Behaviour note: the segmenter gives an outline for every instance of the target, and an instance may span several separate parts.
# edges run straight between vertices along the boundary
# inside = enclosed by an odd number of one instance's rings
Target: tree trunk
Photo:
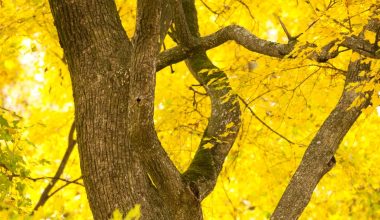
[[[53,14],[61,45],[64,50],[71,76],[75,108],[75,117],[82,174],[90,206],[95,219],[108,219],[116,208],[125,213],[136,204],[141,204],[142,219],[203,219],[200,203],[171,161],[158,140],[153,123],[153,110],[155,82],[155,64],[160,45],[160,29],[156,27],[161,18],[162,1],[139,1],[136,34],[131,42],[122,27],[114,1],[102,0],[97,1],[75,0],[50,0],[51,9]]]
[[[293,50],[296,41],[291,41],[287,44],[279,44],[260,39],[239,26],[231,25],[211,35],[201,38],[199,33],[194,0],[138,0],[135,35],[130,40],[122,26],[114,1],[106,0],[49,0],[60,42],[65,54],[72,82],[75,110],[75,117],[80,160],[83,179],[92,212],[95,219],[108,219],[116,208],[125,213],[135,205],[141,204],[142,219],[202,219],[201,201],[213,190],[224,161],[236,138],[240,125],[240,109],[237,95],[233,93],[226,74],[215,66],[207,56],[206,51],[229,40],[233,40],[254,52],[282,58]],[[203,85],[211,100],[212,113],[196,154],[187,171],[181,175],[162,147],[156,133],[153,120],[156,66],[159,70],[166,66],[184,59],[195,78]],[[342,139],[361,112],[369,103],[369,97],[359,106],[348,109],[354,100],[363,95],[351,90],[345,89],[339,103],[324,123],[307,150],[301,163],[273,214],[272,219],[294,219],[298,217],[309,201],[315,187],[323,176],[333,166],[333,157]],[[376,58],[376,48],[357,37],[346,37],[341,45],[363,54]],[[159,49],[173,19],[175,26],[174,34],[179,45],[159,54]],[[368,65],[355,61],[350,64],[346,83],[358,82],[358,72],[369,69]],[[330,51],[333,43],[323,49],[324,53],[314,53],[308,58],[323,62],[338,55],[338,51]]]

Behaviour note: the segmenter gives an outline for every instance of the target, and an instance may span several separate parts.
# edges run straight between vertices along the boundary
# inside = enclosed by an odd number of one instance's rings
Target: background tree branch
[[[253,110],[245,100],[240,96],[238,96],[239,99],[249,111],[254,118],[255,118],[263,125],[268,129],[274,133],[278,136],[286,141],[290,144],[296,144],[296,143],[290,140],[286,137],[275,130],[261,119]]]
[[[334,166],[335,162],[334,155],[343,139],[351,127],[360,115],[362,110],[367,107],[370,103],[371,94],[365,93],[365,94],[355,91],[355,88],[349,88],[348,85],[355,82],[362,82],[367,79],[363,77],[359,77],[360,72],[370,70],[370,64],[364,63],[359,59],[351,62],[349,65],[344,88],[342,95],[338,103],[323,124],[311,142],[304,155],[300,164],[287,187],[272,216],[271,219],[297,219],[309,202],[315,188],[322,177]],[[365,99],[359,106],[352,106],[353,102],[359,98]]]
[[[38,210],[38,208],[44,205],[51,196],[49,193],[53,188],[57,182],[62,174],[70,156],[76,144],[76,140],[74,140],[75,122],[73,122],[70,129],[68,137],[68,145],[65,153],[57,170],[54,176],[44,190],[41,195],[39,200],[33,209],[33,212],[37,210]],[[67,182],[67,184],[73,183],[71,182]]]

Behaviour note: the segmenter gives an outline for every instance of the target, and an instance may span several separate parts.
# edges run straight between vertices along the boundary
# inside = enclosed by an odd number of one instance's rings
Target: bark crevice
[[[72,83],[75,108],[75,117],[81,168],[85,187],[94,219],[108,219],[116,208],[125,213],[137,204],[141,205],[142,218],[147,219],[202,219],[200,203],[188,186],[182,179],[181,175],[159,142],[153,123],[155,79],[156,74],[155,63],[162,41],[171,18],[162,14],[163,9],[168,12],[167,1],[162,0],[154,1],[142,0],[138,2],[135,34],[131,44],[121,24],[114,1],[102,0],[96,1],[74,0],[50,0],[50,4],[60,40],[68,62]],[[162,23],[157,28],[157,23]]]

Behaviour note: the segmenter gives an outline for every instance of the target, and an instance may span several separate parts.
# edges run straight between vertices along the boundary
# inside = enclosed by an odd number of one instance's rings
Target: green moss
[[[208,149],[201,148],[196,154],[190,166],[187,171],[183,174],[183,177],[188,181],[193,181],[202,177],[202,176],[206,178],[210,177],[214,175],[214,168],[212,162],[213,161],[211,151],[212,150]]]

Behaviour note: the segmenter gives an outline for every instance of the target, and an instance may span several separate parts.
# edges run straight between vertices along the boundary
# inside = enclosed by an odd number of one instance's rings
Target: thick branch
[[[197,46],[207,51],[208,50],[216,47],[228,41],[232,40],[253,52],[273,57],[282,58],[292,52],[296,43],[295,41],[290,41],[286,44],[282,44],[273,42],[259,38],[251,33],[243,27],[236,25],[230,25],[210,35],[200,38],[200,44]],[[328,51],[336,44],[340,46],[348,48],[365,56],[377,59],[380,59],[380,54],[376,53],[377,47],[368,41],[356,36],[347,36],[340,44],[336,39],[324,47],[325,49],[320,53],[314,52],[310,54],[309,58],[321,62],[325,62],[329,59],[336,57],[339,53],[338,51]],[[192,48],[184,47],[180,45],[165,51],[159,54],[157,65],[157,71],[167,66],[184,60],[192,55],[194,51]],[[367,31],[371,31],[380,26],[379,20],[372,19],[368,22],[372,28]],[[304,47],[316,47],[316,45],[311,44]]]
[[[135,34],[133,37],[133,42],[135,54],[141,51],[143,47],[145,52],[145,50],[151,50],[155,52],[159,49],[160,40],[165,33],[165,31],[160,30],[171,26],[166,22],[170,21],[170,17],[161,16],[164,9],[166,12],[170,12],[170,8],[167,8],[167,2],[163,0],[158,0],[153,2],[145,0],[138,0],[137,3],[137,12]]]
[[[215,185],[219,174],[222,168],[224,161],[236,138],[240,125],[240,109],[237,95],[232,90],[229,84],[227,75],[211,63],[205,52],[205,50],[197,50],[187,59],[186,63],[193,75],[205,89],[211,100],[211,115],[209,118],[208,125],[204,133],[195,156],[187,171],[183,174],[183,178],[188,182],[195,195],[201,200],[203,199],[211,192]],[[183,0],[187,23],[175,24],[179,30],[190,30],[191,36],[182,37],[187,33],[183,33],[176,37],[185,45],[189,45],[186,39],[197,38],[195,41],[199,41],[199,37],[197,14],[194,4],[194,0]],[[188,25],[188,27],[178,27],[180,25]]]
[[[200,47],[204,50],[208,50],[218,46],[230,40],[233,40],[239,44],[254,52],[274,57],[282,57],[288,54],[292,51],[293,47],[287,44],[280,44],[264,40],[259,38],[252,34],[247,30],[242,27],[235,25],[230,25],[210,35],[200,38]],[[169,65],[182,61],[191,56],[193,51],[189,48],[181,46],[177,46],[159,54],[157,65],[157,71]]]
[[[184,8],[182,1],[183,2],[182,0],[169,0],[172,4],[173,10],[174,12],[175,34],[179,41],[179,44],[184,47],[189,49],[193,49],[199,45],[199,33],[195,31],[194,30],[198,29],[198,25],[192,24],[191,25],[187,22],[191,19],[194,19],[190,21],[194,21],[198,18],[194,17],[190,18],[185,17],[190,14],[188,13],[185,14],[185,10],[189,11],[190,10],[186,7],[188,6],[187,4]]]
[[[173,17],[173,13],[172,8],[170,4],[170,0],[163,0],[162,3],[162,13],[160,21],[160,43],[163,44],[169,28],[171,26]]]
[[[354,82],[358,82],[365,79],[359,77],[359,72],[370,70],[370,64],[364,64],[358,60],[350,63],[342,96],[334,109],[325,121],[312,141],[307,149],[301,162],[297,170],[291,180],[273,214],[271,219],[297,219],[309,202],[315,188],[322,177],[334,166],[335,162],[334,155],[344,137],[361,113],[361,111],[369,105],[370,101],[370,94],[364,94],[356,92],[353,88],[348,89],[347,85]],[[358,106],[350,108],[352,104],[357,98],[361,98],[365,100]]]
[[[240,127],[240,116],[241,114],[237,95],[231,90],[226,73],[215,67],[204,52],[200,52],[195,54],[187,60],[187,64],[194,76],[204,87],[211,100],[211,115],[209,118],[208,125],[204,133],[197,151],[192,162],[187,170],[183,175],[185,179],[191,183],[195,183],[199,192],[199,199],[203,199],[211,192],[215,185],[219,174],[222,168],[225,158],[229,152],[237,136],[238,131]]]

